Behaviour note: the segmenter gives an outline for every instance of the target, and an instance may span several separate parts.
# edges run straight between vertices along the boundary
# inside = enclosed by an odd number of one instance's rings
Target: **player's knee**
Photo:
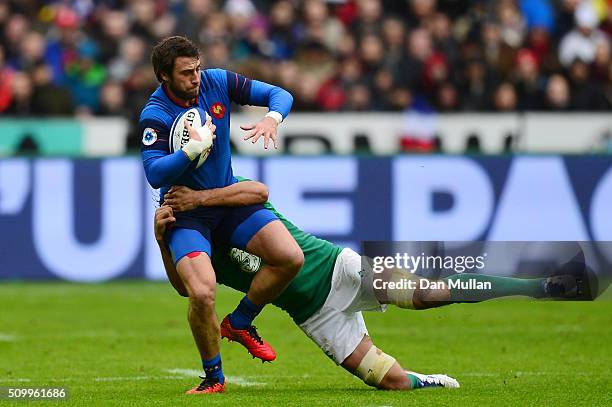
[[[363,380],[368,385],[381,389],[393,389],[398,385],[392,368],[396,365],[396,360],[379,349],[375,346],[373,344],[364,356],[355,370],[354,374]]]
[[[276,265],[281,271],[286,276],[291,279],[300,271],[303,266],[304,262],[304,255],[300,247],[296,244],[286,248],[281,254],[280,252]]]
[[[206,284],[198,284],[197,286],[193,287],[189,291],[189,296],[193,303],[197,308],[207,308],[214,307],[215,299],[215,290],[214,286],[210,286]]]
[[[288,267],[294,275],[300,271],[304,264],[304,255],[302,250],[296,243],[296,247],[291,250],[289,254]]]

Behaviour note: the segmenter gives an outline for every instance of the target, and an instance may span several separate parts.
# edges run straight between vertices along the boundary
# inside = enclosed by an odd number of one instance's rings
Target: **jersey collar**
[[[179,106],[183,108],[187,108],[198,104],[198,96],[197,96],[193,99],[187,102],[175,96],[167,87],[165,83],[161,86],[164,93],[168,98],[170,101]]]

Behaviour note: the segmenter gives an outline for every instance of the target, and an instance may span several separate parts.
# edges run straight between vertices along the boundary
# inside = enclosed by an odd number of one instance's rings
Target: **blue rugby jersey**
[[[152,94],[141,113],[138,129],[143,133],[141,152],[145,173],[152,187],[166,189],[173,185],[183,185],[197,190],[224,187],[237,182],[232,173],[230,147],[230,102],[268,107],[270,111],[275,111],[286,117],[291,109],[293,97],[282,88],[248,78],[233,72],[220,69],[209,69],[201,71],[201,82],[196,104],[189,106],[181,106],[168,95],[162,85]],[[211,151],[205,163],[199,168],[195,168],[196,159],[192,164],[181,150],[170,155],[169,145],[170,131],[175,118],[194,105],[209,113],[216,128],[216,137]]]

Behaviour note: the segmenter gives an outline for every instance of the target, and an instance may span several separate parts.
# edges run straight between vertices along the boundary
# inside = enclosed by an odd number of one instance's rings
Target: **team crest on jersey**
[[[210,108],[210,111],[213,117],[218,118],[216,119],[221,119],[224,117],[226,109],[224,105],[219,102],[215,102]]]
[[[157,132],[155,129],[151,128],[146,128],[143,133],[142,143],[146,146],[150,146],[156,142],[157,138]]]
[[[229,253],[230,257],[237,263],[242,271],[248,273],[256,273],[260,269],[262,261],[259,257],[248,253],[242,250],[236,248],[232,248]]]

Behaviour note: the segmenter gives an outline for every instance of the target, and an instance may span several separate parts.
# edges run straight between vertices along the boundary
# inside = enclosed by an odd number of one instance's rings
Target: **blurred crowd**
[[[4,115],[121,115],[134,119],[157,83],[149,62],[150,48],[161,38],[179,33],[196,41],[203,51],[203,66],[231,69],[255,78],[283,86],[295,95],[294,111],[402,111],[414,109],[445,112],[486,111],[603,111],[612,108],[612,70],[610,40],[612,33],[612,0],[276,0],[0,0],[0,112]]]

